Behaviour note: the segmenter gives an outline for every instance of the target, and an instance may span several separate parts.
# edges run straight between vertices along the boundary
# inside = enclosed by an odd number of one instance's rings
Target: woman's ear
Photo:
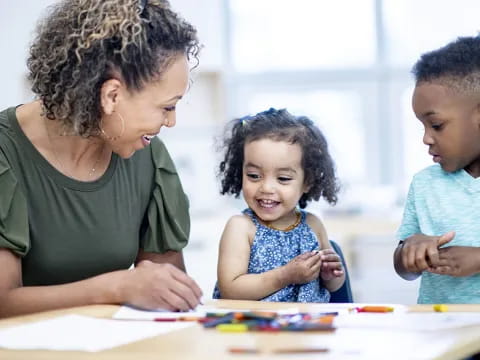
[[[109,79],[104,82],[101,87],[100,93],[100,97],[101,105],[103,112],[108,115],[111,115],[114,111],[118,103],[120,91],[122,87],[122,83],[117,79]]]

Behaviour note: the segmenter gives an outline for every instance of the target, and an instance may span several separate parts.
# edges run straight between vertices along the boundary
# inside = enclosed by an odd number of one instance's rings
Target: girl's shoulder
[[[256,226],[253,222],[248,215],[242,214],[238,214],[230,217],[226,224],[223,232],[223,236],[229,238],[236,238],[236,242],[240,237],[246,239],[251,245],[255,236],[256,230]]]
[[[238,231],[242,231],[242,230],[248,233],[255,232],[256,227],[252,219],[248,214],[242,213],[243,214],[238,214],[231,216],[227,222],[226,227],[232,227],[236,229]]]
[[[312,213],[302,210],[303,213],[304,211],[305,216],[305,220],[306,224],[310,227],[317,237],[318,240],[321,246],[321,248],[329,247],[328,242],[328,238],[326,230],[324,225],[320,218],[316,215]]]
[[[323,228],[323,224],[320,218],[316,215],[307,211],[303,210],[301,210],[302,213],[305,218],[305,222],[313,229]]]
[[[245,225],[252,222],[251,218],[247,214],[241,213],[243,214],[236,214],[230,217],[228,221],[236,224],[243,224]]]

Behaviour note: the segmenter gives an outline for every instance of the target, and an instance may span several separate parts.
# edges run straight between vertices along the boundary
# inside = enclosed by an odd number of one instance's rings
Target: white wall
[[[205,45],[200,58],[200,66],[192,74],[194,82],[192,87],[178,106],[177,127],[162,132],[161,136],[167,144],[174,159],[191,202],[192,228],[190,243],[185,252],[187,268],[203,289],[206,297],[210,296],[216,276],[217,247],[223,227],[228,217],[236,213],[243,204],[240,200],[233,205],[230,197],[221,197],[218,193],[219,184],[214,174],[216,159],[214,154],[213,137],[218,134],[219,127],[227,120],[225,106],[228,99],[225,65],[226,32],[224,27],[223,0],[171,0],[172,7],[198,28],[200,40]],[[341,239],[353,233],[351,220],[347,219],[337,227],[345,230],[348,234],[336,233],[330,222],[327,229],[332,237],[346,247],[343,252],[353,254],[351,265],[352,286],[357,294],[356,301],[371,302],[415,302],[418,283],[411,283],[401,280],[394,274],[391,262],[393,230],[383,230],[383,238],[378,237],[366,239],[358,236],[348,244]],[[27,50],[37,20],[47,6],[55,0],[0,0],[0,53],[2,57],[0,69],[0,109],[31,100],[25,80]],[[372,267],[372,258],[378,259]]]
[[[31,97],[29,93],[25,91],[26,84],[25,77],[27,72],[26,65],[26,61],[28,49],[37,20],[46,7],[55,2],[52,0],[24,0],[18,1],[0,0],[0,52],[1,56],[0,77],[2,86],[0,88],[0,109],[28,101]]]
[[[33,32],[37,22],[48,6],[54,4],[56,0],[22,0],[18,1],[0,0],[0,53],[2,57],[0,71],[0,78],[3,85],[0,89],[0,109],[29,100],[29,93],[25,91],[24,77],[27,72],[26,65],[26,60],[28,52],[28,47],[33,37]],[[222,18],[221,12],[222,0],[203,0],[199,2],[191,0],[171,0],[171,6],[185,18],[196,26],[201,40],[204,46],[201,56],[201,62],[199,70],[203,72],[216,73],[222,70],[224,59],[222,47],[224,41],[224,33],[221,29],[222,25]]]

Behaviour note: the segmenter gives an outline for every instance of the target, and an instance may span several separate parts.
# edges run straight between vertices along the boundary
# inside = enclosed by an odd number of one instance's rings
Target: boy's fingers
[[[434,267],[439,265],[439,255],[438,250],[437,248],[429,247],[427,249],[427,254],[430,262],[430,266]]]
[[[429,267],[429,266],[426,260],[427,250],[426,246],[420,246],[414,254],[414,263],[418,271],[423,271]]]
[[[407,270],[410,271],[416,272],[418,271],[416,263],[415,251],[413,251],[409,250],[411,251],[405,252],[404,257],[404,263]]]
[[[448,266],[439,266],[435,267],[432,267],[427,269],[429,272],[442,275],[443,274],[449,273],[449,272],[451,268]]]
[[[455,236],[455,232],[453,231],[449,231],[451,232],[448,232],[439,237],[437,241],[437,246],[441,246],[451,241]]]

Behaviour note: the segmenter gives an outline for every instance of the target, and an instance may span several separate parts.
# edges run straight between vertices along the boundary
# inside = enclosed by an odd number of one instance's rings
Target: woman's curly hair
[[[103,83],[116,75],[121,77],[130,91],[139,91],[148,82],[160,78],[164,71],[179,54],[185,54],[189,59],[194,58],[198,64],[198,53],[200,48],[195,28],[184,20],[171,9],[167,0],[64,0],[50,8],[50,12],[38,25],[36,38],[30,48],[30,55],[27,62],[32,90],[42,102],[46,118],[59,120],[76,134],[87,137],[99,133],[99,120],[101,116],[100,91]]]
[[[298,144],[302,150],[302,165],[305,175],[305,183],[310,187],[308,192],[303,194],[299,201],[299,206],[304,209],[311,200],[319,200],[321,196],[332,205],[336,204],[339,185],[335,173],[335,167],[332,159],[328,151],[328,146],[325,138],[316,125],[308,118],[304,116],[294,116],[284,109],[277,110],[272,108],[255,115],[233,120],[227,124],[224,137],[220,145],[220,149],[224,150],[224,157],[219,166],[218,173],[221,183],[221,194],[232,194],[239,198],[242,187],[242,182],[244,155],[244,145],[250,142],[266,138],[276,141],[285,141],[291,144]]]

